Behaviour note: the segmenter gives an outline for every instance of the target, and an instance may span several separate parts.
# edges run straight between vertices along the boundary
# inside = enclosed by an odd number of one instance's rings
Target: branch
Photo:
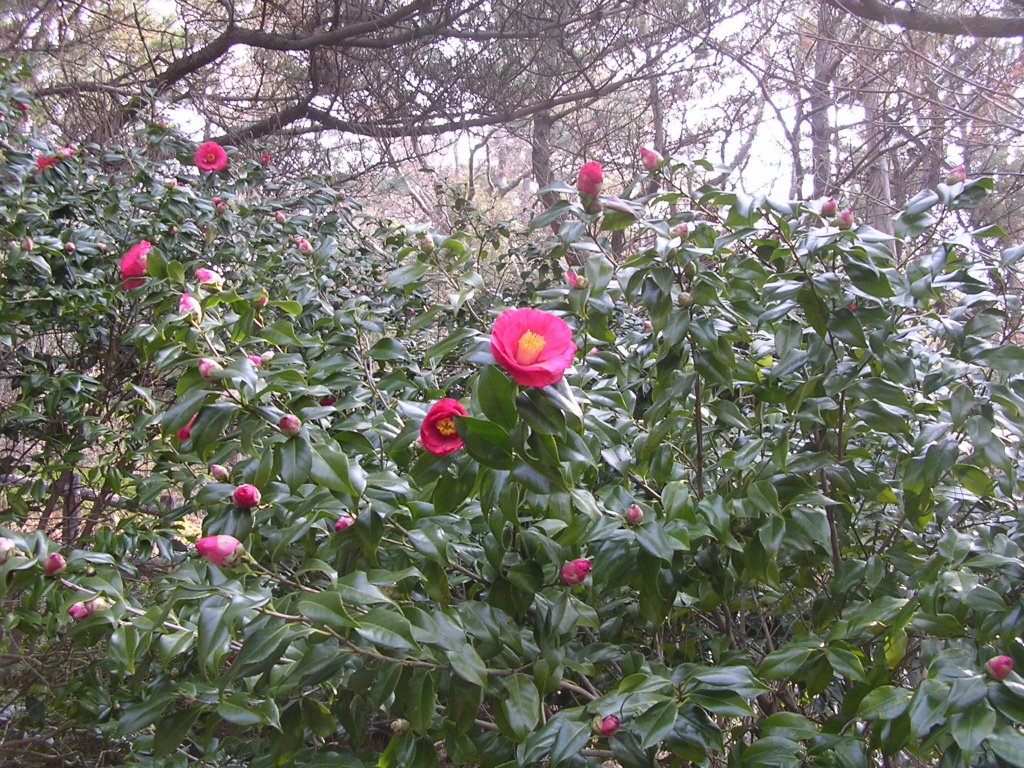
[[[913,9],[894,8],[878,0],[823,0],[831,6],[863,19],[898,26],[903,29],[949,35],[967,35],[979,38],[1011,38],[1024,36],[1024,17],[1003,17],[976,15],[952,15],[924,12]]]

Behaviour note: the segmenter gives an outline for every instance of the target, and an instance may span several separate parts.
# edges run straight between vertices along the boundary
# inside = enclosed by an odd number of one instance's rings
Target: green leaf
[[[281,468],[281,476],[291,491],[297,490],[309,477],[312,468],[313,456],[312,450],[307,439],[302,434],[290,438],[276,447]]]
[[[401,288],[421,280],[426,275],[429,270],[429,265],[415,260],[395,270],[388,276],[387,283],[387,288]]]
[[[485,466],[501,470],[511,469],[513,465],[513,456],[511,443],[508,432],[502,427],[492,422],[465,416],[454,416],[454,422],[459,435],[464,441],[466,450],[471,456]]]
[[[903,714],[908,708],[913,692],[900,688],[884,685],[873,690],[864,697],[858,709],[858,714],[869,720],[892,720]]]
[[[510,378],[503,374],[496,366],[484,366],[480,371],[473,389],[473,393],[480,409],[489,420],[507,429],[514,427],[518,420],[516,404],[515,386]]]
[[[356,622],[345,607],[342,592],[327,591],[316,594],[308,593],[298,604],[297,609],[301,615],[314,622],[336,629],[341,630],[355,626]]]
[[[310,475],[315,482],[332,490],[358,497],[362,489],[358,490],[353,480],[349,457],[345,453],[325,443],[315,445],[311,456]]]
[[[162,717],[156,726],[153,738],[153,750],[156,757],[164,757],[174,752],[190,731],[193,725],[203,711],[203,707],[198,704],[193,704],[178,712]]]
[[[447,658],[453,669],[458,676],[482,690],[487,687],[486,666],[474,647],[467,643],[447,652]]]
[[[971,752],[977,749],[983,740],[992,735],[996,724],[995,712],[987,702],[981,702],[966,711],[952,717],[950,721],[950,730],[954,739],[963,751]]]
[[[1018,730],[1006,724],[1002,724],[995,727],[992,735],[986,742],[987,746],[999,757],[1010,764],[1019,768],[1024,768],[1024,738]]]
[[[503,717],[506,734],[516,742],[522,742],[536,726],[540,719],[540,696],[531,678],[521,674],[516,674],[501,679],[506,693],[497,707]]]

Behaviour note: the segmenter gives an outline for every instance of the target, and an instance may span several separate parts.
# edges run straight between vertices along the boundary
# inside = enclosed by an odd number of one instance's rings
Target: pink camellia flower
[[[59,158],[66,159],[71,158],[75,153],[77,149],[73,146],[65,146],[58,149],[57,154]]]
[[[60,157],[56,155],[51,155],[47,156],[41,155],[36,158],[36,174],[44,171],[51,167],[55,166],[59,162]]]
[[[206,379],[210,379],[215,372],[222,370],[222,366],[215,360],[208,358],[201,358],[197,364],[198,371],[202,378]]]
[[[587,353],[588,357],[590,355],[595,355],[599,353],[599,349],[596,347],[592,347]]]
[[[281,432],[285,435],[291,437],[300,434],[301,428],[301,422],[299,418],[293,414],[288,413],[281,417],[278,425]]]
[[[200,170],[207,171],[218,171],[222,170],[227,166],[228,160],[227,154],[223,147],[212,141],[201,143],[197,148],[194,157],[194,163]]]
[[[1013,662],[1011,658],[1004,655],[993,657],[987,661],[985,665],[986,673],[993,679],[999,681],[1003,680],[1012,672],[1013,666]]]
[[[190,438],[190,430],[196,419],[199,414],[194,414],[186,425],[180,428],[177,432],[177,437],[182,443]]]
[[[19,551],[15,542],[9,538],[4,537],[0,537],[0,565],[12,557],[21,555],[21,552]]]
[[[965,182],[966,178],[966,172],[964,164],[960,164],[949,170],[946,179],[946,184],[949,185]]]
[[[211,464],[209,469],[211,474],[215,479],[223,481],[228,480],[230,472],[228,468],[219,464]]]
[[[250,484],[244,484],[236,487],[232,495],[232,500],[237,506],[247,509],[257,506],[260,502],[261,498],[261,494],[258,488]]]
[[[307,239],[302,237],[296,238],[296,243],[300,252],[307,253],[311,253],[314,249],[311,243]]]
[[[834,215],[838,208],[837,202],[833,197],[829,197],[822,203],[821,210],[821,215],[826,217]]]
[[[467,411],[457,400],[450,398],[444,398],[432,404],[421,424],[420,439],[426,450],[435,455],[447,455],[461,448],[464,443],[457,433],[453,416],[467,416]]]
[[[577,184],[577,188],[580,194],[595,198],[600,194],[603,184],[603,173],[602,166],[596,162],[592,161],[583,165],[578,173]]]
[[[644,519],[644,511],[636,504],[631,504],[626,511],[626,520],[632,525],[638,525]]]
[[[262,367],[262,359],[260,355],[251,354],[246,356],[255,367]]]
[[[123,286],[126,290],[134,288],[143,284],[145,280],[139,279],[146,275],[148,254],[153,246],[147,241],[143,240],[131,247],[123,256],[120,263],[121,278]]]
[[[587,277],[579,275],[574,270],[566,270],[564,274],[567,282],[572,289],[581,290],[585,289],[588,285]]]
[[[660,167],[664,161],[663,157],[659,152],[645,147],[641,149],[641,161],[643,166],[646,171],[653,171]]]
[[[210,269],[201,267],[196,270],[196,277],[201,287],[209,291],[220,291],[223,287],[224,279],[217,271]]]
[[[601,719],[598,729],[603,736],[610,737],[614,735],[618,731],[620,724],[620,720],[617,716],[611,715]]]
[[[319,403],[321,406],[328,407],[332,406],[338,401],[335,397],[331,395],[326,395],[320,399]]]
[[[278,223],[285,223],[287,220],[287,218],[283,211],[277,210],[274,215],[275,219]]]
[[[183,293],[180,298],[178,308],[178,314],[194,317],[196,320],[202,317],[202,309],[199,300],[188,293]]]
[[[50,575],[54,575],[63,571],[66,567],[66,559],[59,553],[51,553],[43,560],[43,568],[46,573]]]
[[[572,363],[576,348],[572,340],[572,331],[562,319],[550,313],[532,308],[507,309],[496,319],[491,338],[491,351],[497,361],[515,381],[524,386],[543,387],[556,383],[562,379],[565,371]]]
[[[260,159],[262,164],[265,165],[269,164],[271,160],[271,156],[269,152],[265,151],[261,153]]]
[[[847,207],[847,208],[838,213],[833,221],[833,225],[842,230],[848,230],[852,228],[855,222],[855,218],[851,207]]]
[[[245,548],[239,540],[229,535],[212,535],[196,540],[196,548],[199,554],[211,563],[220,567],[230,568],[239,564],[243,559],[246,553]]]
[[[29,108],[27,104],[23,102],[18,101],[14,103],[15,108],[22,112],[27,112]]]
[[[342,531],[355,524],[355,519],[351,516],[346,514],[340,516],[334,524],[335,531]]]
[[[569,586],[575,586],[583,583],[591,569],[591,562],[583,558],[577,558],[565,564],[561,570],[561,577],[563,582]]]
[[[69,616],[75,621],[81,621],[88,617],[90,613],[83,602],[78,602],[69,607],[68,612]]]

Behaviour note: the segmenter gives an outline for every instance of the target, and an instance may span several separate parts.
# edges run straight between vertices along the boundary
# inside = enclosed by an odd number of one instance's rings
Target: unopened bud
[[[620,719],[612,714],[603,718],[599,716],[595,717],[594,722],[595,729],[605,737],[611,737],[618,731],[620,724]]]
[[[565,277],[567,282],[572,289],[579,290],[583,290],[587,288],[589,283],[586,277],[578,274],[572,270],[565,270]]]
[[[1012,672],[1013,666],[1013,662],[1010,657],[1003,655],[993,657],[986,662],[985,667],[987,675],[995,680],[1000,681],[1006,678]]]
[[[342,531],[355,524],[355,519],[350,515],[345,514],[340,516],[334,524],[335,531]]]
[[[221,481],[225,481],[230,477],[230,472],[228,468],[219,464],[212,464],[209,469],[212,476],[216,479]]]
[[[11,539],[4,537],[0,537],[0,563],[4,563],[9,559],[16,556],[22,556],[22,552],[17,547],[16,543]]]
[[[951,169],[950,170],[946,178],[946,184],[950,185],[958,183],[963,183],[966,179],[965,165],[960,164]]]
[[[575,586],[581,584],[585,580],[591,569],[591,562],[583,558],[577,558],[565,564],[561,571],[561,578],[564,583],[569,586]]]
[[[70,253],[75,251],[76,247],[75,243],[71,242],[66,242],[64,246],[65,250]]]
[[[829,197],[822,203],[821,210],[821,215],[825,217],[831,216],[835,214],[837,210],[837,202],[833,197]]]
[[[692,295],[688,291],[681,291],[678,295],[676,300],[679,307],[685,309],[691,307],[694,302]]]
[[[641,159],[644,169],[649,172],[657,169],[663,164],[664,160],[663,156],[659,152],[645,147],[641,151]]]
[[[301,428],[301,422],[299,418],[293,414],[284,414],[280,419],[278,425],[282,434],[291,437],[300,434]]]
[[[626,511],[626,520],[632,525],[638,525],[644,519],[644,511],[636,504],[631,504]]]
[[[274,358],[276,354],[272,351],[269,350],[264,352],[260,355],[260,360],[261,364],[265,366],[270,364],[270,363]]]
[[[419,241],[420,248],[426,253],[431,253],[435,247],[433,239],[430,234],[425,232],[426,233],[421,234]]]
[[[210,379],[215,372],[222,370],[222,366],[215,360],[208,358],[201,358],[197,364],[198,371],[202,378],[206,379]]]
[[[675,228],[676,233],[681,239],[686,240],[688,237],[691,231],[690,225],[686,222],[682,222],[677,224]]]
[[[283,224],[287,221],[287,216],[280,210],[275,212],[274,216],[276,221]]]
[[[855,222],[855,218],[852,209],[848,207],[840,212],[833,221],[833,225],[842,230],[848,230],[852,228]]]
[[[235,488],[232,495],[232,499],[236,505],[242,508],[251,508],[257,506],[260,502],[261,498],[261,494],[258,488],[250,484],[244,484]]]
[[[66,567],[66,559],[59,553],[51,553],[43,560],[43,568],[46,573],[50,575],[54,575],[63,571]]]
[[[400,718],[391,722],[390,727],[393,734],[398,735],[404,734],[409,729],[410,725],[409,721],[405,719]]]

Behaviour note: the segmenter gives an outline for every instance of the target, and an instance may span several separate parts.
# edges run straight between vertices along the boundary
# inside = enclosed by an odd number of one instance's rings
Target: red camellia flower
[[[269,152],[265,151],[261,155],[261,161],[263,165],[269,164],[271,160],[271,156]]]
[[[1000,656],[996,656],[988,660],[985,665],[986,673],[992,678],[998,681],[1006,678],[1011,672],[1013,668],[1013,662],[1010,657],[1004,655]]]
[[[250,484],[244,484],[236,487],[232,495],[232,499],[236,505],[242,508],[251,508],[257,506],[260,502],[261,498],[261,494],[258,488]]]
[[[626,520],[632,525],[638,525],[644,519],[644,511],[636,504],[630,504],[626,511]]]
[[[603,170],[601,165],[596,162],[592,161],[583,165],[578,174],[577,185],[577,189],[581,194],[595,197],[600,194],[603,184]]]
[[[562,319],[550,313],[530,308],[508,309],[496,319],[491,338],[491,351],[497,361],[515,381],[524,386],[543,387],[556,383],[562,379],[564,372],[572,363],[576,348],[572,340],[572,331]]]
[[[561,577],[564,583],[569,586],[575,586],[581,584],[585,580],[591,569],[591,562],[583,558],[577,558],[565,564],[561,571]]]
[[[36,172],[39,173],[59,163],[60,157],[56,155],[45,156],[41,155],[36,158]]]
[[[620,719],[613,714],[602,719],[599,726],[599,730],[603,736],[608,737],[613,736],[618,731],[620,724]]]
[[[196,150],[194,157],[194,163],[200,170],[207,171],[218,171],[222,170],[227,166],[228,160],[226,151],[218,143],[211,141],[200,144]]]
[[[453,416],[467,416],[467,411],[457,400],[450,398],[444,398],[433,404],[421,424],[420,437],[422,443],[429,452],[436,455],[447,455],[457,450],[463,446],[463,441],[456,432]]]
[[[177,432],[177,436],[182,443],[190,438],[190,429],[196,419],[198,414],[194,414],[187,424],[179,429]]]
[[[228,535],[216,535],[202,538],[196,541],[196,548],[200,555],[216,566],[229,568],[233,567],[241,562],[245,554],[244,546],[235,537]]]
[[[664,160],[663,156],[656,151],[645,147],[641,149],[641,161],[645,170],[649,171],[653,171],[660,167]]]

